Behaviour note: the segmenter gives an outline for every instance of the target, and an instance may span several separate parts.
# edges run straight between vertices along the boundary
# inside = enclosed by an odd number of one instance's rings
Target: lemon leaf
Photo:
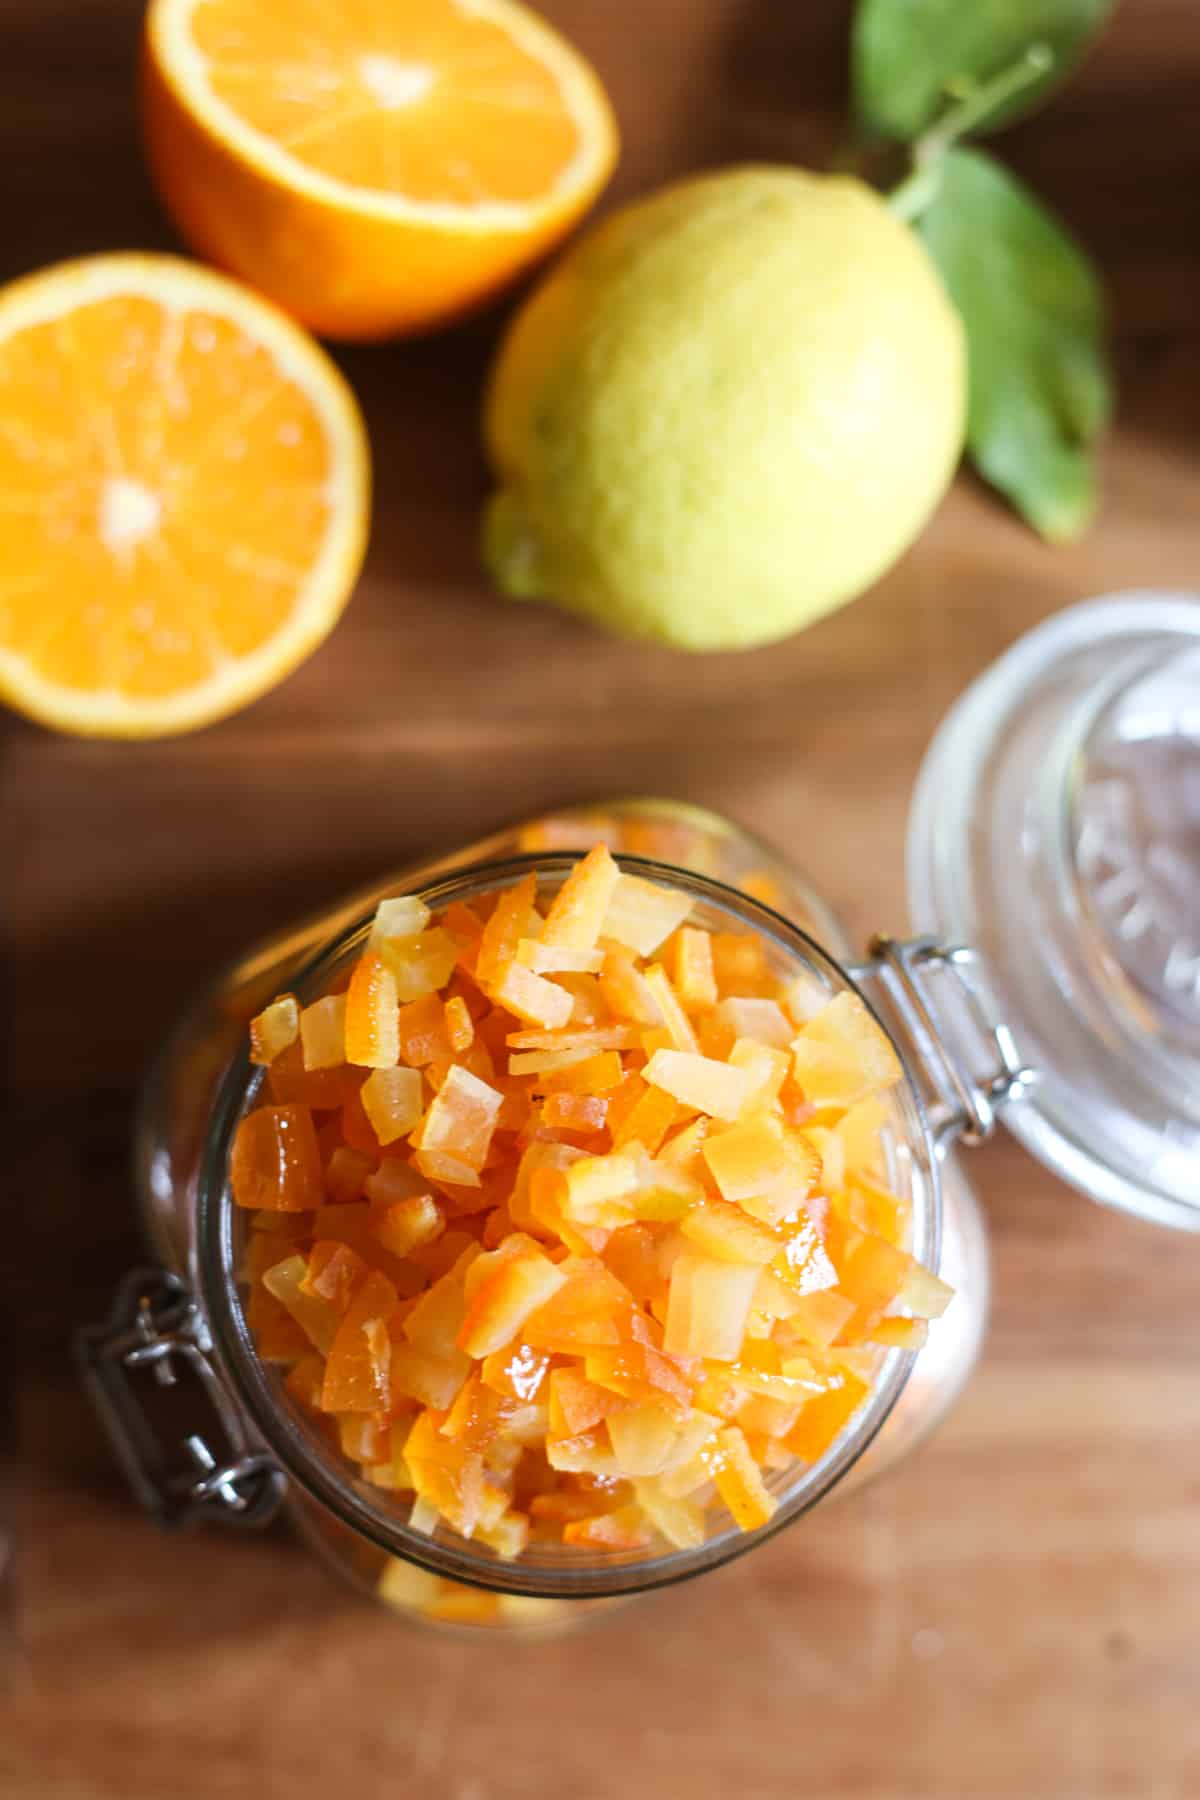
[[[860,0],[852,37],[852,76],[855,109],[861,127],[870,134],[913,141],[931,125],[949,103],[965,101],[975,88],[992,80],[1034,44],[1044,44],[1052,55],[1047,71],[1016,94],[1007,94],[975,121],[975,129],[992,129],[1013,120],[1038,103],[1068,75],[1110,15],[1116,0]]]
[[[963,319],[968,339],[968,451],[981,474],[1007,496],[1039,533],[1052,540],[1072,538],[1085,527],[1097,503],[1093,448],[1111,409],[1111,381],[1105,347],[1104,307],[1099,278],[1087,254],[1017,179],[980,151],[957,149],[945,153],[936,190],[917,226]]]

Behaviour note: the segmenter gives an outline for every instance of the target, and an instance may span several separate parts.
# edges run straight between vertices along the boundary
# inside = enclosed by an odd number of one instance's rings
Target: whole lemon
[[[512,597],[550,600],[609,629],[695,650],[744,647],[780,638],[862,592],[909,546],[939,502],[962,450],[966,402],[965,345],[961,324],[922,245],[873,190],[851,178],[754,165],[680,182],[618,212],[583,236],[523,304],[506,334],[491,378],[484,433],[499,483],[485,519],[484,557],[498,585]]]

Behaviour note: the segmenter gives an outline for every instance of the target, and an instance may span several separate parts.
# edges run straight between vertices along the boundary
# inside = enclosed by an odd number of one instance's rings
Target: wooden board
[[[124,1165],[129,1095],[173,1010],[210,967],[264,929],[392,863],[554,801],[652,789],[723,807],[789,846],[860,933],[904,923],[902,848],[910,785],[935,721],[964,684],[1022,631],[1055,608],[1108,589],[1196,582],[1200,372],[1197,90],[1200,42],[1193,0],[1126,0],[1110,37],[1066,95],[1006,139],[1006,152],[1098,252],[1109,277],[1122,378],[1119,427],[1105,455],[1106,509],[1081,545],[1047,549],[965,477],[915,551],[867,598],[777,650],[696,660],[608,641],[549,613],[502,606],[479,577],[472,539],[486,476],[475,444],[479,385],[498,326],[495,316],[431,342],[346,354],[376,445],[378,504],[368,572],[331,644],[276,694],[219,728],[163,746],[90,746],[2,720],[3,852],[14,1114],[4,1372],[12,1387],[21,1460],[13,1633],[0,1646],[8,1689],[0,1735],[0,1779],[13,1800],[141,1800],[442,1794],[454,1800],[793,1800],[1187,1800],[1200,1792],[1200,1420],[1195,1243],[1090,1207],[1004,1140],[973,1164],[993,1228],[997,1286],[991,1338],[979,1377],[935,1443],[875,1489],[822,1511],[726,1573],[626,1610],[578,1637],[518,1649],[415,1634],[349,1599],[286,1536],[158,1538],[127,1500],[69,1372],[67,1337],[136,1254]],[[619,197],[679,171],[741,158],[827,158],[843,111],[847,6],[831,0],[547,0],[544,8],[596,59],[625,125]],[[129,0],[6,0],[0,80],[6,275],[90,248],[169,243],[140,167],[130,94],[139,5]]]

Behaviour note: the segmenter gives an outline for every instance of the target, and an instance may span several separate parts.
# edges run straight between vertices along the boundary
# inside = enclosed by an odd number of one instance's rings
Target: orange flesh
[[[21,331],[0,344],[0,415],[12,423],[0,436],[0,553],[3,563],[3,642],[48,681],[88,692],[113,688],[132,700],[158,699],[207,680],[221,660],[245,656],[281,631],[328,529],[329,449],[310,401],[234,321],[210,312],[171,312],[156,300],[116,293]],[[221,522],[237,519],[235,540]]]
[[[729,1520],[753,1531],[771,1518],[782,1476],[822,1457],[868,1397],[884,1345],[918,1345],[946,1293],[909,1256],[907,1205],[884,1185],[886,1105],[879,1099],[894,1078],[886,1040],[853,996],[828,997],[785,1049],[742,1036],[721,1055],[678,1052],[620,1014],[628,988],[642,981],[706,1044],[705,1021],[732,995],[780,1001],[789,973],[774,975],[757,940],[692,924],[645,957],[605,938],[604,896],[615,892],[607,854],[596,850],[552,918],[551,936],[596,943],[621,979],[581,1023],[534,1029],[506,1003],[521,945],[539,942],[546,918],[529,879],[482,910],[432,922],[474,937],[445,990],[379,1016],[378,954],[368,948],[350,981],[351,1025],[358,995],[371,1051],[421,1075],[424,1110],[414,1131],[372,1151],[350,1101],[266,1106],[246,1116],[233,1148],[233,1193],[252,1226],[244,1266],[263,1353],[296,1369],[289,1391],[316,1414],[334,1417],[342,1450],[397,1502],[509,1556],[533,1538],[589,1552],[691,1545]],[[795,1070],[814,1065],[813,1045],[829,1051],[852,1102],[822,1105],[811,1138],[795,1117],[812,1117]],[[629,886],[613,902],[624,935],[654,934],[670,906]],[[284,1238],[270,1230],[275,1210],[313,1208]],[[568,998],[587,973],[535,976]],[[387,1425],[399,1457],[372,1461]],[[774,1008],[741,1014],[778,1031]],[[310,1295],[336,1310],[313,1316]],[[348,1053],[364,1052],[350,1028]]]
[[[319,175],[423,204],[533,203],[541,201],[580,148],[580,134],[551,71],[496,22],[447,0],[405,0],[404,6],[380,6],[378,0],[339,0],[337,5],[297,7],[296,0],[232,0],[200,0],[192,15],[191,38],[207,64],[207,85],[240,119]]]

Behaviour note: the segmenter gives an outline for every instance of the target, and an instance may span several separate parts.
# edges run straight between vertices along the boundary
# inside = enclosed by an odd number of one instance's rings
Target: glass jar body
[[[426,888],[465,867],[501,861],[514,853],[553,856],[605,839],[616,852],[642,856],[738,889],[782,915],[843,961],[850,948],[836,919],[813,887],[774,852],[716,815],[668,802],[630,800],[541,818],[417,868],[405,869],[249,953],[214,984],[174,1032],[147,1084],[137,1127],[136,1155],[139,1195],[153,1247],[166,1264],[184,1277],[206,1311],[206,1274],[197,1253],[200,1231],[198,1201],[218,1090],[243,1046],[248,1020],[307,963],[386,893]],[[942,1270],[957,1296],[917,1363],[884,1425],[849,1456],[834,1492],[844,1492],[884,1471],[935,1426],[965,1382],[982,1342],[988,1291],[986,1243],[974,1196],[952,1159],[942,1168]],[[506,1592],[494,1580],[479,1588],[399,1558],[293,1478],[290,1510],[303,1535],[349,1579],[404,1612],[453,1626],[547,1630],[610,1601],[598,1597],[561,1600],[534,1592]],[[931,1168],[927,1205],[937,1208],[937,1171]]]

